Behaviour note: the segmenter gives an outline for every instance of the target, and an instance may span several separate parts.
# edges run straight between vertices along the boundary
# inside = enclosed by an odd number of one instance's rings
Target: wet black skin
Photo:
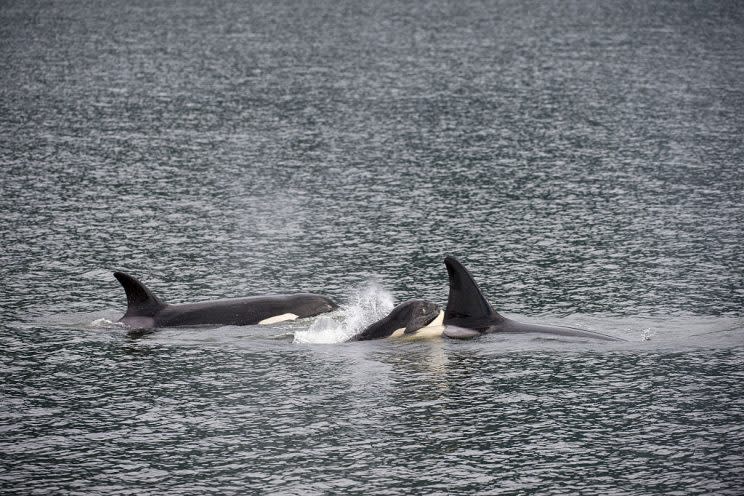
[[[584,338],[606,341],[624,341],[621,339],[591,331],[569,327],[521,323],[504,317],[495,311],[484,297],[475,281],[465,267],[453,257],[446,257],[444,261],[449,275],[449,296],[444,318],[445,331],[443,335],[453,338],[471,338],[482,334],[499,333],[536,333],[560,336]]]
[[[289,313],[295,314],[300,318],[313,316],[339,308],[331,299],[321,295],[305,293],[286,295],[266,295],[183,304],[166,304],[159,299],[143,284],[135,278],[122,272],[115,272],[114,275],[124,288],[127,296],[128,306],[127,311],[119,321],[129,326],[140,329],[162,327],[220,325],[252,325],[271,317]]]
[[[400,304],[393,309],[389,315],[372,324],[354,337],[349,341],[358,341],[378,339],[389,337],[398,329],[404,328],[404,335],[410,335],[429,324],[438,317],[440,311],[440,307],[434,303],[426,300],[421,300],[413,299]]]

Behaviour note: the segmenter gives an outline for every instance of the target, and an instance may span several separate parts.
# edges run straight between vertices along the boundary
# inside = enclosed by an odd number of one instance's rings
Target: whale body
[[[157,297],[142,283],[132,276],[121,272],[115,272],[114,275],[124,288],[128,304],[127,311],[119,321],[132,328],[145,329],[158,327],[240,325],[267,324],[313,316],[339,308],[330,298],[317,294],[307,293],[280,295],[265,295],[182,304],[167,304]]]
[[[483,295],[477,284],[466,268],[454,257],[446,257],[444,261],[448,272],[449,280],[449,295],[443,321],[445,328],[443,334],[449,338],[465,339],[493,333],[532,333],[579,338],[585,338],[604,341],[625,341],[615,337],[591,331],[569,327],[523,323],[506,318],[495,311]]]

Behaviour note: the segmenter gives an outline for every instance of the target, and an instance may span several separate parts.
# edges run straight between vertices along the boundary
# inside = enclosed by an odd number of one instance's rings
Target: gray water
[[[0,491],[9,494],[163,494],[327,493],[388,494],[741,494],[744,489],[744,40],[744,8],[740,2],[394,2],[9,2],[0,2],[0,375]],[[618,345],[497,335],[471,341],[341,343],[339,337],[373,321],[397,302],[416,297],[447,303],[446,254],[462,259],[496,309],[515,319],[583,327],[627,339]],[[329,317],[269,326],[168,329],[137,337],[115,323],[127,304],[113,270],[129,271],[169,302],[299,291],[327,293],[344,306]]]

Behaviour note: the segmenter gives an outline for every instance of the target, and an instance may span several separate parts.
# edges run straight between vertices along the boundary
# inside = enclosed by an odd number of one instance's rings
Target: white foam
[[[332,314],[319,317],[307,330],[295,331],[294,338],[294,343],[337,343],[346,341],[374,322],[388,315],[394,306],[393,296],[376,282],[370,282],[353,294],[349,302]]]
[[[349,336],[343,326],[343,322],[337,320],[332,317],[326,316],[321,316],[306,330],[301,330],[295,331],[294,335],[293,342],[298,343],[337,343],[349,340]]]
[[[115,322],[111,320],[104,318],[94,319],[89,325],[94,328],[100,328],[107,329],[116,328],[120,328],[124,327],[124,324],[120,322]]]

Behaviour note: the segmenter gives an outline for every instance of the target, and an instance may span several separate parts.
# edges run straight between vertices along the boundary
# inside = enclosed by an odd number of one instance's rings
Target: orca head
[[[350,339],[354,341],[362,341],[392,337],[396,338],[413,335],[423,328],[434,329],[429,326],[440,326],[443,318],[443,312],[437,304],[424,300],[410,300],[396,306],[388,315],[372,324]],[[437,335],[442,335],[440,331]]]
[[[322,295],[307,293],[300,295],[302,298],[302,303],[296,306],[296,313],[301,317],[309,317],[324,313],[330,312],[339,308],[339,306],[330,298]]]
[[[454,257],[448,256],[444,260],[449,275],[449,295],[444,317],[444,325],[473,330],[481,333],[495,322],[503,320],[502,316],[497,313],[483,295],[477,284],[466,268]],[[472,337],[470,332],[468,337]],[[447,331],[443,334],[448,335]]]
[[[339,308],[339,306],[335,301],[328,297],[322,296],[321,307],[323,312],[330,312],[335,310]]]
[[[441,320],[443,313],[439,305],[427,300],[416,299],[409,300],[399,305],[391,312],[396,314],[394,317],[404,324],[404,335],[412,334],[421,329],[428,326],[437,324],[435,321]]]

